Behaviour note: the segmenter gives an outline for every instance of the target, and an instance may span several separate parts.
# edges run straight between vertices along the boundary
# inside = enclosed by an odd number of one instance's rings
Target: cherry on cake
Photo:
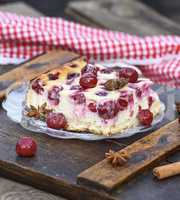
[[[126,129],[138,126],[140,124],[146,126],[150,126],[154,118],[160,111],[160,101],[156,92],[151,89],[152,82],[148,79],[140,77],[136,68],[126,67],[107,67],[97,64],[91,64],[86,62],[83,58],[80,58],[41,75],[31,82],[26,97],[26,105],[29,110],[33,108],[40,111],[42,106],[46,105],[43,119],[49,128],[62,129],[78,132],[88,132],[101,135],[110,135],[123,132]],[[31,117],[37,117],[32,115]]]

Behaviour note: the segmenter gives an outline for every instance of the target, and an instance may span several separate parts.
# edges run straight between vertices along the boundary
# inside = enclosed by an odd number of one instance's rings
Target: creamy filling
[[[48,92],[46,89],[43,95],[38,95],[34,90],[29,90],[27,97],[27,106],[30,107],[30,105],[37,107],[41,105],[46,102],[48,107],[48,108],[52,108],[55,112],[62,112],[65,116],[68,122],[68,130],[87,131],[94,132],[98,134],[102,134],[107,135],[117,133],[122,131],[127,128],[137,126],[138,122],[137,116],[140,107],[143,109],[149,109],[149,102],[148,98],[152,97],[153,101],[150,108],[155,116],[159,111],[159,107],[160,103],[158,96],[154,91],[149,88],[149,82],[146,82],[146,80],[142,80],[142,81],[133,86],[133,88],[127,86],[119,92],[115,91],[109,92],[107,96],[103,97],[95,95],[95,92],[100,88],[93,88],[90,93],[89,91],[84,92],[86,98],[86,102],[81,104],[76,104],[70,97],[70,92],[73,93],[74,91],[67,90],[63,90],[59,92],[59,105],[52,105],[48,98]],[[124,110],[120,110],[116,116],[111,119],[106,120],[100,117],[97,112],[90,111],[87,105],[94,100],[97,104],[102,103],[108,100],[117,100],[122,90],[122,95],[126,96],[130,94],[133,96],[132,101],[128,103],[128,107]],[[137,96],[136,89],[139,87],[142,93],[140,97]]]

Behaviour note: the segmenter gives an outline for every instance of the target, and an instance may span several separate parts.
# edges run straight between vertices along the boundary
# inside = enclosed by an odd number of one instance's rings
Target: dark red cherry
[[[51,74],[48,74],[49,81],[50,80],[57,80],[59,77],[60,73],[58,72],[54,74],[49,73]]]
[[[121,111],[126,109],[128,105],[128,102],[126,98],[120,97],[119,97],[117,101],[119,110],[121,110]]]
[[[67,122],[65,116],[61,113],[49,113],[47,117],[46,124],[47,122],[47,125],[49,128],[58,129],[66,128],[67,126]]]
[[[148,109],[141,109],[138,114],[138,118],[141,124],[146,126],[150,126],[153,120],[153,116],[152,112]]]
[[[86,99],[84,94],[80,92],[77,92],[75,93],[70,96],[74,101],[76,104],[82,104],[86,102]]]
[[[33,138],[29,137],[21,137],[18,141],[16,145],[16,151],[17,155],[24,157],[31,157],[35,155],[37,150],[37,144],[35,140]]]
[[[99,67],[96,67],[90,64],[86,65],[83,69],[82,67],[81,73],[82,75],[86,73],[90,73],[95,75],[96,76],[97,76],[98,68]]]
[[[121,68],[118,73],[119,73],[119,78],[127,78],[130,83],[135,83],[136,82],[138,78],[138,74],[136,70],[131,68]]]
[[[94,102],[92,102],[88,104],[88,107],[91,112],[97,112],[96,103]]]
[[[101,118],[105,119],[105,120],[114,118],[117,114],[119,110],[118,107],[117,103],[114,101],[110,101],[112,100],[108,101],[107,101],[98,105],[97,109],[98,113]]]
[[[32,85],[32,89],[38,94],[42,94],[44,91],[44,87],[43,89],[42,84],[40,80],[41,79],[35,79],[37,80],[33,81]]]
[[[60,100],[59,101],[60,97],[60,94],[59,93],[62,89],[62,87],[59,87],[55,86],[50,90],[48,92],[48,98],[51,102],[52,104],[57,105],[58,105]]]
[[[86,73],[82,75],[79,81],[79,84],[85,89],[92,88],[96,87],[97,81],[97,77],[91,73]]]

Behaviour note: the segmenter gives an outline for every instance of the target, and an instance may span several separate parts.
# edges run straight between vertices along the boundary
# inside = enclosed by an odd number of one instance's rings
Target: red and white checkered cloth
[[[166,84],[173,86],[180,87],[180,36],[173,36],[169,35],[165,36],[144,37],[140,37],[119,32],[105,30],[88,27],[77,23],[67,21],[60,18],[54,18],[46,17],[36,18],[20,16],[13,14],[0,12],[0,62],[1,64],[9,62],[13,63],[21,62],[48,50],[59,47],[73,51],[85,56],[89,59],[100,61],[118,62],[123,61],[127,63],[139,65],[143,71],[144,75],[150,78],[157,83]]]

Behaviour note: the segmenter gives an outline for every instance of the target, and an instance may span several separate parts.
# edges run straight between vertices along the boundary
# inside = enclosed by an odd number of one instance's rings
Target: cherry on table
[[[18,141],[16,145],[16,151],[17,155],[24,157],[31,157],[35,155],[37,150],[37,144],[35,140],[31,137],[21,137]]]

